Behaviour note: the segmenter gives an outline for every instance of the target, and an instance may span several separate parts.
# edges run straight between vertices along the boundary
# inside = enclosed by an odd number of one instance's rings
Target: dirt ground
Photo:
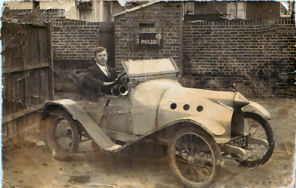
[[[71,162],[62,162],[53,159],[44,143],[34,137],[30,136],[21,144],[13,144],[8,147],[3,147],[3,188],[20,187],[24,188],[37,187],[93,187],[108,188],[112,187],[149,188],[183,187],[170,171],[167,162],[166,152],[166,147],[156,147],[150,144],[143,144],[135,145],[136,150],[128,151],[113,155],[95,151],[90,147],[90,143],[84,143],[79,152]],[[240,166],[234,161],[230,159],[225,159],[222,167],[216,181],[215,187],[278,187],[294,187],[295,176],[294,155],[296,123],[296,99],[252,99],[258,102],[271,112],[273,118],[270,122],[274,133],[276,142],[274,154],[270,160],[264,165],[254,169],[250,169]]]

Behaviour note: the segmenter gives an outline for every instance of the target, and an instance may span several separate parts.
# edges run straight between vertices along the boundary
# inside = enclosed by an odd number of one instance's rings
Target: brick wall
[[[120,61],[128,59],[145,59],[167,57],[173,57],[176,61],[182,71],[183,78],[180,80],[185,86],[209,89],[226,90],[232,90],[231,86],[235,81],[238,90],[249,97],[270,97],[274,96],[281,97],[289,96],[291,97],[296,96],[296,86],[279,85],[278,83],[282,80],[281,73],[295,70],[295,42],[295,26],[291,19],[279,19],[281,20],[270,19],[264,22],[257,20],[209,21],[193,23],[193,22],[183,22],[180,30],[180,5],[178,2],[170,3],[160,2],[134,11],[119,15],[115,17],[115,52],[116,66],[120,66]],[[161,30],[163,38],[163,44],[162,48],[153,50],[141,49],[137,48],[137,40],[139,37],[139,23],[154,23],[156,28]]]
[[[269,24],[261,21],[223,21],[194,23],[186,22],[183,26],[183,62],[184,68],[183,72],[185,77],[195,79],[186,85],[197,87],[219,89],[228,89],[233,82],[237,82],[238,90],[250,97],[296,96],[296,86],[280,86],[277,84],[281,79],[280,73],[284,72],[296,70],[295,63],[296,52],[294,46],[296,33],[295,26],[290,19],[283,19],[281,20],[270,20]]]
[[[92,60],[94,56],[93,53],[94,48],[100,45],[99,28],[99,23],[95,23],[73,20],[58,20],[52,23],[52,40],[53,60]]]
[[[180,66],[180,49],[181,51],[180,44],[181,40],[180,39],[181,35],[180,22],[181,17],[180,12],[180,3],[168,3],[162,2],[156,4],[145,7],[132,12],[126,13],[115,17],[115,64],[117,67],[121,67],[120,61],[130,59],[147,59],[156,58],[173,57]],[[137,40],[139,37],[139,29],[141,23],[154,23],[156,28],[161,35],[163,41],[162,45],[160,49],[141,49],[138,47]]]

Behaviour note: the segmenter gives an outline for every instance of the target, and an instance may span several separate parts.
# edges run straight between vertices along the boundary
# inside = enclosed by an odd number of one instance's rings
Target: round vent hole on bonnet
[[[199,107],[198,105],[196,109],[199,113],[200,112],[203,110],[203,106],[199,105]]]
[[[189,110],[190,106],[189,104],[185,104],[183,107],[184,110]]]
[[[176,103],[172,103],[170,106],[171,109],[176,109],[177,106]]]

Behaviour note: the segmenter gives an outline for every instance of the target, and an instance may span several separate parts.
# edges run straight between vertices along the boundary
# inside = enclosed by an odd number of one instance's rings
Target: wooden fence
[[[3,100],[2,107],[3,111],[2,118],[2,137],[4,141],[16,135],[20,132],[35,125],[39,120],[39,116],[38,112],[47,100],[52,100],[54,95],[53,90],[52,62],[50,33],[50,29],[49,25],[42,25],[20,24],[2,22],[1,32],[2,48],[3,48],[2,55],[2,79],[3,85],[2,96]]]

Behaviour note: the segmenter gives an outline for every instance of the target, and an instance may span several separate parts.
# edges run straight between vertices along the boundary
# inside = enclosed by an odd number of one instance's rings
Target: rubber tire
[[[53,158],[63,161],[71,161],[73,158],[74,154],[78,149],[80,139],[79,136],[78,129],[70,115],[67,112],[61,110],[57,111],[51,112],[49,117],[46,129],[46,139],[47,145],[52,154]],[[73,137],[72,141],[73,143],[71,148],[70,151],[66,152],[62,150],[59,146],[57,142],[54,138],[55,138],[54,133],[55,127],[56,129],[57,118],[62,118],[70,122],[70,124],[72,131]]]
[[[260,124],[263,128],[265,131],[269,147],[268,151],[266,152],[264,156],[257,160],[253,161],[246,160],[242,161],[238,161],[240,165],[252,168],[265,164],[270,158],[272,155],[274,148],[274,143],[275,143],[274,139],[273,132],[269,124],[266,119],[256,113],[252,112],[243,112],[243,115],[244,117],[252,119],[260,123]]]
[[[221,155],[220,150],[214,139],[208,133],[202,129],[198,127],[186,127],[179,129],[170,141],[169,140],[168,147],[168,151],[169,165],[172,171],[178,179],[184,186],[189,188],[194,187],[201,187],[199,188],[206,187],[211,187],[215,183],[215,179],[220,169],[222,159]],[[212,176],[207,182],[203,183],[196,183],[186,179],[180,173],[176,163],[175,162],[175,144],[177,140],[181,135],[188,134],[192,134],[192,133],[196,134],[202,137],[205,142],[209,145],[212,151],[214,156],[215,162],[214,172]]]

